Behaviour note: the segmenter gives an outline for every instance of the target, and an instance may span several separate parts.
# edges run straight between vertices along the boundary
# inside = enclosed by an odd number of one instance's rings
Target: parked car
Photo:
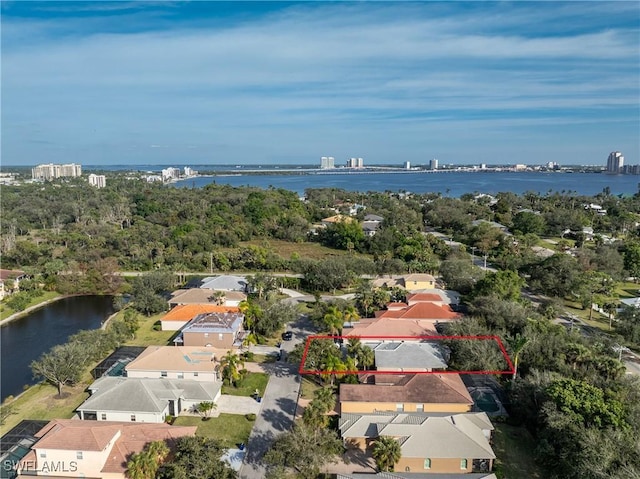
[[[291,331],[287,331],[283,333],[282,334],[282,339],[286,341],[288,341],[292,340],[293,333]]]

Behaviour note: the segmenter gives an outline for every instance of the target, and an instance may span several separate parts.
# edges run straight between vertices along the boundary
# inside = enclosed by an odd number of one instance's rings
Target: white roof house
[[[207,277],[203,279],[200,288],[205,289],[209,289],[219,291],[235,291],[246,292],[248,284],[246,278],[242,276],[226,275],[221,275],[219,276]]]
[[[201,382],[187,379],[111,377],[107,376],[99,379],[90,385],[91,396],[77,408],[80,418],[107,421],[124,421],[162,423],[168,415],[176,416],[185,411],[192,410],[194,406],[202,402],[216,402],[220,395],[222,383],[217,381]]]
[[[447,369],[447,363],[446,352],[436,344],[428,342],[411,342],[385,342],[377,344],[367,344],[374,350],[375,360],[375,366],[377,371],[429,371]]]

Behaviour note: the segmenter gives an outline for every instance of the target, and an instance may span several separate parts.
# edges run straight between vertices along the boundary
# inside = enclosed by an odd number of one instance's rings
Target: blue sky
[[[29,165],[45,162],[79,162],[83,164],[316,164],[321,156],[335,156],[337,165],[354,156],[365,158],[365,164],[423,164],[436,157],[443,163],[519,163],[604,164],[610,151],[623,151],[627,163],[636,164],[640,157],[640,7],[638,2],[301,2],[64,2],[2,1],[2,164]]]

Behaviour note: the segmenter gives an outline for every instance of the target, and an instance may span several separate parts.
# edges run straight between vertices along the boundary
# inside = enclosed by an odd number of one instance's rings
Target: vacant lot
[[[541,470],[534,458],[534,452],[536,445],[533,439],[527,430],[523,427],[517,427],[502,423],[494,423],[495,426],[493,446],[497,458],[495,462],[498,478],[512,479],[517,478],[541,479],[549,476]]]

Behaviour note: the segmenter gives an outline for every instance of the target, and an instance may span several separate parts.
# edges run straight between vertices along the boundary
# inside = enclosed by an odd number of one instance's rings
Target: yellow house
[[[408,291],[412,291],[426,289],[434,289],[436,286],[436,282],[434,276],[427,274],[419,274],[410,274],[404,277],[404,286]]]
[[[495,455],[490,444],[493,427],[486,413],[467,413],[447,415],[439,415],[396,413],[368,414],[342,414],[339,424],[340,434],[347,445],[365,451],[371,448],[377,439],[382,436],[393,437],[401,443],[401,457],[394,467],[395,472],[460,474],[477,473],[487,473],[491,471]]]
[[[374,380],[373,384],[340,384],[339,398],[341,414],[348,413],[405,412],[432,412],[461,413],[470,411],[473,405],[473,400],[461,379],[459,374],[441,373],[437,374],[408,374],[404,375],[388,374],[379,374],[371,375],[363,380]]]

